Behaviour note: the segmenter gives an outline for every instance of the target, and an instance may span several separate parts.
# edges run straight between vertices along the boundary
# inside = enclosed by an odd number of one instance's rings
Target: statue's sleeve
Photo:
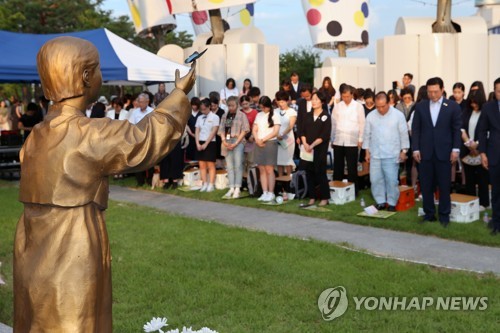
[[[191,108],[189,100],[183,91],[176,88],[155,110],[143,118],[138,124],[134,125],[126,121],[113,120],[101,122],[93,129],[92,142],[92,154],[100,166],[103,176],[120,173],[135,172],[146,169],[156,164],[162,159],[174,148],[181,137],[191,113]]]

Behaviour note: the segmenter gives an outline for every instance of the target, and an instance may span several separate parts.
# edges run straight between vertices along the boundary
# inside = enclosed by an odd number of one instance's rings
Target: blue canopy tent
[[[101,69],[104,82],[119,84],[129,83],[166,82],[175,81],[175,70],[179,69],[182,75],[186,74],[190,68],[158,56],[132,44],[106,29],[92,30],[68,33],[39,35],[0,31],[0,78],[0,82],[21,82],[36,83],[40,81],[36,65],[36,56],[41,46],[48,40],[61,36],[72,36],[84,39],[93,43],[99,49]]]

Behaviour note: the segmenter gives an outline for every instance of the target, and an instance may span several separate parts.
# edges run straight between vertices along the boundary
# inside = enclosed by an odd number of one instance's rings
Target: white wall
[[[488,78],[486,83],[485,81],[485,88],[488,92],[494,90],[493,83],[496,79],[500,77],[500,35],[489,35],[488,38],[489,45],[488,60],[489,67],[488,74]]]
[[[428,78],[438,76],[443,79],[446,91],[451,94],[452,85],[459,80],[466,86],[467,91],[473,81],[479,80],[483,82],[487,91],[491,91],[494,80],[500,76],[500,36],[474,33],[444,34],[431,34],[417,35],[401,35],[389,36],[377,41],[377,90],[388,90],[392,88],[392,81],[400,81],[405,72],[411,72],[414,76],[413,83],[417,89],[421,85],[425,85]]]
[[[387,91],[392,89],[392,82],[395,81],[401,82],[404,73],[412,73],[414,76],[413,83],[418,89],[419,83],[419,51],[418,36],[398,35],[386,37],[377,41],[377,79],[376,84],[377,90],[382,90]]]
[[[255,44],[245,43],[247,44],[207,45],[199,46],[197,49],[192,47],[185,49],[185,57],[195,51],[200,52],[207,48],[207,52],[198,60],[196,89],[191,95],[196,95],[206,97],[212,91],[220,92],[224,87],[227,79],[231,78],[235,79],[238,89],[242,89],[243,81],[248,77],[254,86],[258,86],[261,90],[262,95],[274,96],[275,92],[279,89],[279,48],[273,45]]]
[[[366,88],[370,88],[374,89],[376,85],[376,70],[375,65],[371,65],[368,59],[354,58],[326,58],[323,64],[323,67],[315,69],[314,74],[314,86],[320,89],[324,77],[328,76],[332,79],[332,83],[336,90],[343,83],[349,84],[355,87]]]

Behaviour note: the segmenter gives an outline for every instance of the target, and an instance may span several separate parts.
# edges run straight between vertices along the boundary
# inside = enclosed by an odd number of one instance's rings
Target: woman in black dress
[[[329,113],[322,107],[327,101],[325,95],[320,92],[315,92],[312,96],[312,112],[309,112],[304,118],[305,123],[301,137],[302,148],[301,149],[301,159],[299,169],[306,170],[309,195],[309,202],[300,206],[307,207],[315,204],[317,198],[321,201],[317,206],[323,206],[327,205],[330,198],[330,192],[326,173],[327,165],[327,155],[331,132],[331,119]],[[308,161],[307,154],[312,155],[312,161]],[[315,191],[317,187],[320,191]]]
[[[188,121],[187,127],[186,129],[189,136],[189,143],[186,149],[186,160],[190,161],[196,159],[196,150],[197,152],[196,146],[195,133],[196,127],[195,129],[196,122],[201,113],[200,110],[201,100],[197,97],[193,97],[191,100],[192,113]]]

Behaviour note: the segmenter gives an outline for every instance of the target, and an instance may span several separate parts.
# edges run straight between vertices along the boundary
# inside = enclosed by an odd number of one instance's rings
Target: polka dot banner
[[[222,18],[229,27],[230,29],[241,28],[248,26],[254,25],[254,17],[255,7],[253,3],[249,4],[236,6],[231,7],[221,8],[221,12]],[[211,31],[211,26],[208,11],[199,11],[191,13],[191,19],[196,36],[202,33],[207,33]],[[219,0],[211,0],[214,1],[221,1]]]
[[[369,0],[302,0],[303,7],[307,22],[309,26],[312,42],[317,47],[329,49],[334,48],[336,42],[346,42],[349,47],[365,47],[369,42],[368,26],[369,22]]]

